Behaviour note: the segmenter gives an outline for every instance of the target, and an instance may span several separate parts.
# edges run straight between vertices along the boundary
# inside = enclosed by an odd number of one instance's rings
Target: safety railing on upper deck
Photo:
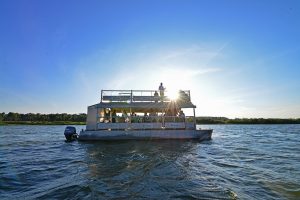
[[[163,97],[158,90],[101,90],[101,102],[152,102],[156,102],[161,101],[168,102],[176,99],[172,99],[171,100],[170,95],[172,93],[167,90],[165,91]],[[177,95],[179,99],[187,101],[191,101],[190,95],[190,91],[188,90],[179,90],[175,96]]]

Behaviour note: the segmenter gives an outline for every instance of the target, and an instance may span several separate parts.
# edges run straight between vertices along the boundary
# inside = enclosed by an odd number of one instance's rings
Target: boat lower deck
[[[196,139],[200,141],[206,140],[210,140],[212,135],[213,130],[211,129],[202,129],[198,130],[89,130],[81,131],[79,135],[78,139],[83,141],[84,140],[138,140],[159,139]]]

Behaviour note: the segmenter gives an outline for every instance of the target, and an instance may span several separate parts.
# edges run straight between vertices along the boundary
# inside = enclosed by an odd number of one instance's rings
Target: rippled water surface
[[[114,198],[135,199],[149,198],[154,199],[300,199],[300,125],[213,125],[200,127],[209,127],[214,129],[213,140],[204,142],[190,141],[134,141],[112,142],[81,142],[65,143],[63,133],[65,126],[0,126],[0,199],[110,199]],[[77,130],[84,128],[83,126],[76,126]]]

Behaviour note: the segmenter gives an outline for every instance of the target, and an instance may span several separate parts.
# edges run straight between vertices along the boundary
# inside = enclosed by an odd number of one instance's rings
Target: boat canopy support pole
[[[132,110],[130,106],[129,120],[129,123],[132,123],[132,118],[131,113],[132,115]]]
[[[97,130],[98,126],[99,117],[98,112],[99,110],[97,105],[96,108],[96,119],[95,130]]]
[[[194,128],[196,131],[196,123],[195,112],[195,108],[193,108],[193,112],[194,116],[193,118],[194,124]]]

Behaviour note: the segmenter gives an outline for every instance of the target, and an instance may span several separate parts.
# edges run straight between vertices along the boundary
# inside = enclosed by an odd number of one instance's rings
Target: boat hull
[[[81,131],[79,135],[78,140],[84,141],[103,140],[101,141],[118,140],[134,140],[169,139],[196,139],[201,141],[206,140],[210,140],[212,135],[213,130],[211,129],[202,129],[198,130],[100,130],[88,131],[90,130]]]

